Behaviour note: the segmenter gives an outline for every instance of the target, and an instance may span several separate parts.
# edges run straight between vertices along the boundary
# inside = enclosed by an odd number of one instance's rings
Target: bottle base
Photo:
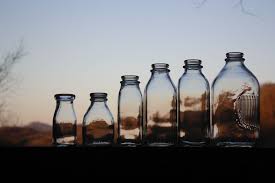
[[[216,145],[217,147],[232,148],[251,148],[255,147],[255,142],[217,142]]]
[[[75,147],[78,145],[76,144],[60,144],[54,143],[53,146],[58,147]]]
[[[179,144],[179,146],[184,147],[205,147],[210,143],[204,142],[195,142],[185,141],[181,141]]]
[[[176,145],[173,143],[147,143],[146,145],[149,147],[171,147]]]
[[[83,144],[83,145],[87,147],[109,147],[113,145],[113,143],[109,142],[93,142],[95,143]]]
[[[127,142],[123,143],[119,143],[118,146],[123,147],[139,147],[142,145],[140,143],[136,143]]]

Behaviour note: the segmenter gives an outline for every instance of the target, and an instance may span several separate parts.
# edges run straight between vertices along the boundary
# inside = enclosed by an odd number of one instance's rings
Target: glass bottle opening
[[[200,69],[204,67],[201,65],[202,61],[198,59],[190,59],[183,61],[185,62],[185,66],[184,64],[183,68],[188,69]]]
[[[124,81],[138,81],[139,77],[140,76],[132,75],[125,75],[120,78]]]
[[[73,94],[56,94],[55,97],[56,100],[61,101],[70,101],[75,99],[75,95]]]
[[[103,93],[100,92],[96,93],[92,93],[90,94],[91,100],[92,101],[100,101],[98,100],[102,101],[106,101],[107,99],[107,93]]]
[[[137,80],[139,80],[139,76],[133,75],[125,75],[121,77],[122,79],[121,84],[138,84],[141,83]]]
[[[242,57],[245,55],[241,52],[230,52],[226,54],[226,57],[225,61],[229,62],[230,61],[242,61],[246,60]]]
[[[169,68],[169,64],[163,63],[154,63],[156,64],[152,64],[153,71],[154,70],[158,70],[163,71],[161,70],[170,71],[168,68]]]

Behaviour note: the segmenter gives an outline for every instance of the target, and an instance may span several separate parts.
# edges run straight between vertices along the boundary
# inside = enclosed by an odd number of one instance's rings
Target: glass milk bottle
[[[83,137],[83,145],[90,146],[111,146],[114,142],[114,120],[112,115],[107,105],[107,94],[105,93],[92,93],[90,94],[91,100],[91,104],[86,113],[83,120],[83,125],[82,129]]]
[[[185,71],[182,76],[179,80],[178,89],[178,103],[179,135],[179,141],[180,145],[187,146],[198,147],[207,145],[209,140],[210,118],[210,87],[208,81],[201,71],[203,67],[201,64],[201,60],[194,59],[190,59],[185,61],[185,65],[184,67]]]
[[[118,103],[118,143],[123,146],[134,146],[141,145],[142,139],[142,95],[139,86],[139,80],[138,82],[139,77],[134,75],[126,75],[122,77],[121,86],[119,94]]]
[[[177,141],[177,94],[176,89],[170,77],[169,72],[169,65],[164,63],[157,63],[152,65],[151,77],[146,87],[144,95],[144,141],[145,145],[152,146],[168,146],[175,145]]]
[[[253,147],[259,137],[260,124],[259,119],[260,119],[259,110],[260,87],[257,79],[254,75],[244,64],[245,59],[243,57],[243,53],[239,52],[231,52],[226,54],[225,65],[214,81],[212,87],[212,139],[217,146],[228,147]]]
[[[76,115],[74,109],[73,102],[75,98],[75,95],[71,94],[57,94],[55,95],[56,103],[56,107],[53,119],[53,144],[57,146],[65,146],[76,145],[77,135],[77,125],[76,127],[77,123]]]

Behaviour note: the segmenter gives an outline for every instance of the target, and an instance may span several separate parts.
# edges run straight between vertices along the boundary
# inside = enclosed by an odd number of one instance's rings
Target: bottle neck
[[[185,68],[185,74],[201,74],[202,73],[201,69],[191,69]]]
[[[164,77],[169,75],[170,70],[168,69],[169,67],[169,65],[165,63],[155,63],[157,64],[152,64],[152,68],[151,72],[154,77]]]
[[[185,73],[195,74],[199,74],[201,73],[201,69],[204,67],[201,65],[202,61],[198,59],[187,59],[189,60],[185,60],[185,65],[182,67],[185,69]]]
[[[139,86],[140,82],[138,81],[121,81],[121,86]]]
[[[59,109],[69,111],[69,110],[73,110],[73,101],[57,101],[57,106],[58,104]]]
[[[92,100],[91,102],[91,106],[96,107],[105,107],[106,105],[107,100]]]

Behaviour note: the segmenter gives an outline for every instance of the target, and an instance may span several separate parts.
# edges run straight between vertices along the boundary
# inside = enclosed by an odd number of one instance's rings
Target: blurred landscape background
[[[0,127],[0,146],[51,146],[52,140],[52,126],[44,122],[34,121],[24,126],[8,126],[10,125]],[[261,136],[259,142],[258,147],[265,148],[275,148],[275,83],[266,83],[261,86],[261,130]],[[82,144],[82,126],[78,124],[77,128],[77,132],[78,144]]]
[[[81,124],[85,113],[90,103],[89,98],[89,93],[96,92],[108,92],[108,104],[115,119],[117,118],[117,101],[120,84],[121,76],[127,74],[140,75],[142,93],[150,76],[151,64],[157,62],[167,62],[170,66],[172,79],[175,85],[183,72],[184,60],[193,58],[202,60],[204,74],[211,83],[222,68],[224,64],[225,53],[232,51],[242,51],[246,59],[245,64],[256,76],[261,84],[261,137],[259,147],[275,147],[275,79],[274,75],[275,61],[275,23],[275,0],[269,0],[141,0],[137,1],[119,0],[82,0],[78,1],[70,0],[23,0],[0,0],[0,7],[0,146],[51,146],[51,127],[55,104],[54,95],[58,93],[72,93],[76,95],[74,106],[77,114],[79,143],[81,143]]]

